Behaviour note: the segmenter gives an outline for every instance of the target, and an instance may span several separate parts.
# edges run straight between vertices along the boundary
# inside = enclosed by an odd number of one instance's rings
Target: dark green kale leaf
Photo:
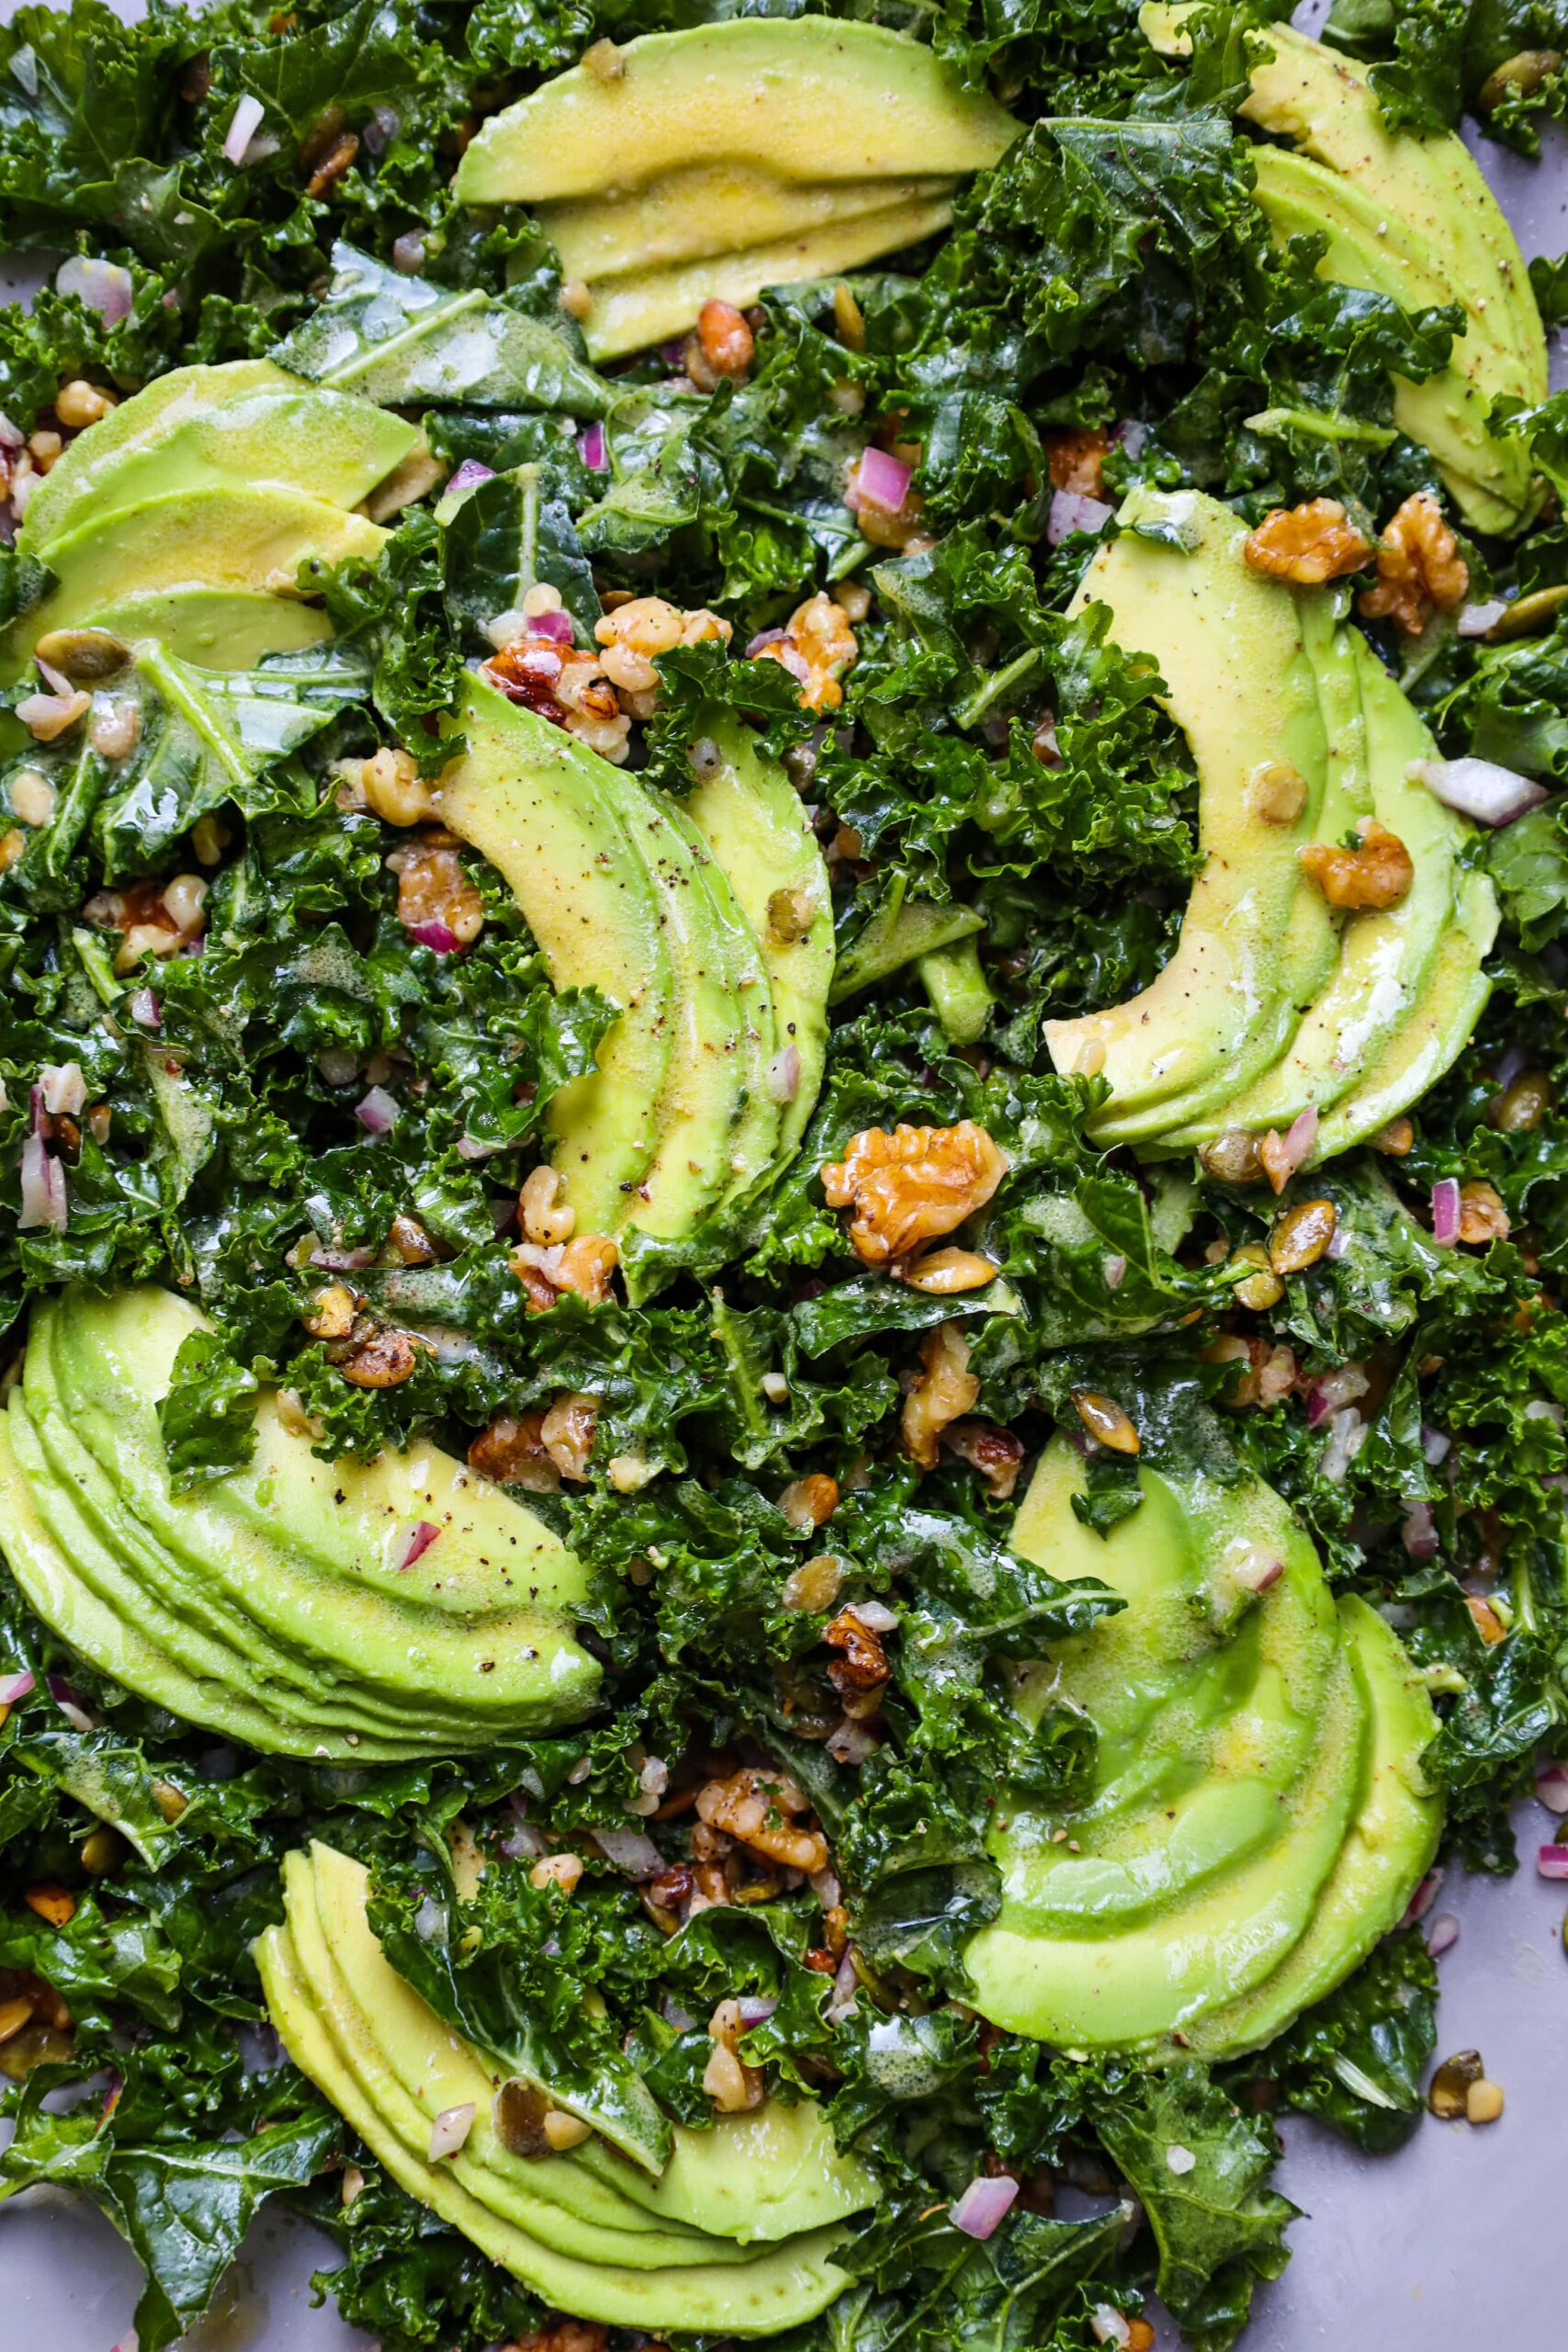
[[[523,2337],[543,2321],[543,2309],[506,2271],[409,2196],[359,2150],[358,2162],[365,2187],[345,2205],[341,2180],[332,2176],[299,2201],[308,2216],[332,2237],[344,2256],[341,2267],[317,2272],[312,2280],[319,2301],[330,2294],[346,2325],[364,2329],[389,2352],[447,2352],[459,2344],[468,2352]]]
[[[953,2228],[944,2211],[919,2219],[901,2211],[876,2222],[845,2252],[844,2267],[864,2283],[843,2316],[843,2332],[829,2343],[863,2352],[1050,2352],[1083,2339],[1079,2331],[1091,2299],[1080,2292],[1086,2282],[1111,2272],[1134,2209],[1126,2201],[1088,2219],[1070,2222],[1022,2211],[1008,2218],[992,2236],[980,2244]],[[1056,2327],[1068,2315],[1077,2325]]]
[[[1422,2075],[1436,2045],[1437,1973],[1420,1928],[1413,1928],[1383,1939],[1368,1962],[1331,1996],[1282,2034],[1247,2071],[1263,2071],[1277,2088],[1280,2106],[1315,2115],[1368,2153],[1381,2153],[1403,2144],[1415,2131],[1423,2109]]]

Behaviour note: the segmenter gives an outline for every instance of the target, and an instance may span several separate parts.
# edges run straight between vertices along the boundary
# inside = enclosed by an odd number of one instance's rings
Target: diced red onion
[[[1481,604],[1464,605],[1457,617],[1457,634],[1461,639],[1483,637],[1508,611],[1507,600],[1494,598]]]
[[[1004,2174],[994,2177],[981,2177],[972,2181],[948,2212],[952,2226],[975,2240],[987,2241],[995,2232],[1019,2196],[1020,2183]]]
[[[494,478],[494,470],[477,459],[468,458],[462,461],[446,483],[443,495],[447,495],[468,489],[484,481]]]
[[[1457,1179],[1440,1179],[1433,1184],[1431,1194],[1433,1239],[1439,1247],[1450,1247],[1458,1244],[1461,1220],[1461,1188]]]
[[[595,1828],[592,1833],[604,1856],[615,1867],[639,1880],[657,1875],[664,1867],[664,1859],[652,1839],[644,1832],[628,1828]]]
[[[411,231],[400,235],[390,250],[393,266],[400,274],[417,276],[423,267],[425,257],[425,242],[423,232]]]
[[[563,609],[556,608],[527,616],[528,626],[534,633],[558,642],[570,645],[573,640],[573,626],[570,616]]]
[[[18,1230],[49,1229],[62,1233],[67,1229],[69,1212],[63,1163],[50,1156],[41,1135],[32,1134],[24,1141],[20,1167],[20,1211],[17,1220]]]
[[[1057,490],[1054,492],[1046,524],[1046,538],[1050,546],[1056,547],[1074,533],[1099,534],[1114,511],[1110,504],[1086,494]]]
[[[531,1824],[521,1821],[498,1842],[498,1850],[508,1860],[537,1859],[548,1850],[547,1843],[542,1832]]]
[[[1123,2314],[1115,2307],[1106,2303],[1098,2303],[1089,2313],[1089,2330],[1099,2345],[1117,2347],[1117,2352],[1124,2352],[1131,2340],[1131,2327]]]
[[[798,1047],[792,1043],[774,1056],[770,1065],[768,1079],[768,1092],[772,1101],[780,1105],[792,1103],[799,1093],[801,1068]]]
[[[831,1994],[825,2014],[829,2022],[835,2024],[847,2013],[854,2000],[860,1980],[853,1963],[852,1951],[846,1950],[834,1978]]]
[[[1119,1289],[1128,1271],[1128,1258],[1123,1254],[1107,1255],[1102,1262],[1102,1272],[1107,1287],[1111,1290]]]
[[[604,470],[607,463],[604,424],[596,421],[587,426],[579,438],[578,447],[581,460],[586,469],[592,471]]]
[[[51,738],[71,723],[79,700],[83,710],[87,706],[75,689],[63,693],[35,693],[27,696],[15,706],[17,718],[30,730],[40,729]]]
[[[752,1996],[740,1996],[737,2004],[742,2027],[748,2030],[765,2021],[773,2016],[778,2006],[776,1997]]]
[[[1330,1434],[1319,1464],[1320,1474],[1332,1483],[1341,1483],[1365,1436],[1365,1426],[1354,1406],[1348,1406],[1334,1414],[1329,1424]]]
[[[447,923],[437,919],[433,919],[409,926],[408,934],[412,940],[439,955],[447,955],[457,951],[461,944],[456,933]]]
[[[868,447],[863,453],[855,474],[857,503],[888,514],[897,514],[904,507],[913,472],[910,466],[875,447]]]
[[[400,1569],[411,1568],[439,1538],[442,1530],[434,1523],[421,1520],[416,1523],[410,1532],[397,1565]]]
[[[824,1744],[835,1761],[846,1767],[859,1766],[875,1752],[881,1743],[863,1725],[846,1716],[836,1727]]]
[[[26,1668],[13,1671],[0,1679],[0,1705],[10,1707],[30,1695],[36,1687],[36,1678],[31,1670]]]
[[[85,1733],[98,1728],[99,1719],[87,1710],[82,1694],[62,1676],[51,1674],[48,1678],[48,1690],[56,1705],[73,1728]]]
[[[62,264],[55,276],[56,291],[62,296],[74,296],[101,317],[106,326],[112,328],[128,316],[132,307],[134,288],[129,269],[98,258],[74,255]]]
[[[345,1272],[361,1270],[372,1264],[379,1252],[371,1245],[361,1245],[351,1249],[312,1250],[308,1261],[312,1267],[330,1272]]]
[[[0,412],[0,447],[14,450],[21,448],[25,443],[25,437],[20,430],[4,412]]]
[[[86,1082],[79,1064],[72,1062],[62,1065],[45,1065],[39,1074],[43,1107],[50,1114],[74,1116],[85,1107],[87,1097]]]
[[[1402,1531],[1402,1543],[1408,1555],[1415,1560],[1429,1560],[1437,1556],[1440,1547],[1439,1538],[1430,1503],[1418,1499],[1410,1505],[1405,1515]]]
[[[466,1161],[474,1162],[491,1157],[499,1147],[487,1144],[471,1137],[465,1136],[457,1139],[457,1149],[459,1157]]]
[[[1260,1594],[1272,1589],[1284,1575],[1284,1563],[1260,1551],[1253,1550],[1247,1560],[1235,1572],[1235,1581],[1246,1589]]]
[[[1568,1766],[1554,1764],[1544,1769],[1537,1779],[1535,1792],[1538,1800],[1555,1815],[1568,1815]]]
[[[396,1099],[379,1086],[372,1087],[355,1108],[355,1116],[361,1125],[370,1134],[378,1136],[390,1132],[400,1114],[400,1106]]]
[[[263,120],[265,110],[262,101],[248,92],[239,99],[223,141],[223,152],[227,160],[237,168],[242,164],[252,139]]]
[[[840,1883],[835,1872],[830,1868],[813,1874],[808,1882],[812,1892],[824,1910],[833,1909],[840,1904],[842,1897]]]
[[[152,989],[144,987],[133,992],[128,1001],[127,1009],[130,1018],[141,1027],[156,1030],[162,1026],[161,1008]]]
[[[391,141],[399,136],[402,127],[400,115],[391,107],[382,104],[373,108],[361,134],[364,146],[372,156],[378,156]]]
[[[672,2026],[678,2033],[694,2030],[696,2020],[677,2003],[671,1996],[666,1995],[661,2000],[660,2012],[666,2022]]]
[[[475,2103],[470,2101],[441,2110],[433,2120],[428,2151],[429,2162],[436,2162],[460,2152],[468,2139],[475,2119]]]
[[[871,1632],[880,1634],[897,1630],[900,1622],[896,1612],[880,1600],[868,1600],[849,1603],[847,1612]]]
[[[68,702],[76,691],[71,680],[60,670],[35,653],[35,665],[53,696]]]
[[[1541,1845],[1538,1850],[1538,1872],[1542,1878],[1555,1880],[1568,1879],[1568,1845],[1552,1843]]]
[[[1141,420],[1128,419],[1120,422],[1111,428],[1110,439],[1123,447],[1130,458],[1136,458],[1141,453],[1148,439],[1148,427]]]
[[[1427,1952],[1435,1960],[1452,1948],[1459,1940],[1461,1924],[1454,1915],[1444,1913],[1434,1919],[1427,1939]]]
[[[764,647],[781,642],[786,634],[784,628],[776,627],[759,632],[750,640],[745,649],[745,659],[753,659]]]
[[[1315,1429],[1346,1406],[1353,1403],[1367,1393],[1370,1385],[1367,1374],[1357,1365],[1347,1365],[1315,1378],[1309,1388],[1306,1402],[1306,1419],[1309,1430]]]
[[[1445,805],[1478,823],[1493,827],[1506,826],[1548,798],[1547,787],[1506,767],[1472,756],[1454,760],[1415,763],[1411,772]]]
[[[1439,1869],[1428,1872],[1417,1885],[1398,1924],[1402,1928],[1418,1924],[1429,1911],[1442,1883],[1444,1871]]]
[[[1509,1044],[1498,1059],[1495,1071],[1495,1081],[1499,1090],[1506,1090],[1527,1066],[1529,1056],[1525,1046],[1517,1039]]]
[[[1452,1440],[1446,1434],[1427,1425],[1422,1425],[1421,1439],[1423,1456],[1428,1466],[1435,1467],[1442,1463],[1451,1449]]]
[[[1313,1149],[1317,1136],[1320,1114],[1314,1103],[1308,1106],[1294,1119],[1282,1138],[1277,1157],[1286,1175],[1292,1175],[1302,1167]]]

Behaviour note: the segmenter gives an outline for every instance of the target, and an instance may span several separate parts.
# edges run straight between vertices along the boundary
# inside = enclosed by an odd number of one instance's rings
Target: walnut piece
[[[1461,1187],[1459,1238],[1462,1244],[1477,1245],[1508,1238],[1511,1228],[1509,1214],[1500,1195],[1490,1182],[1472,1181]]]
[[[548,718],[615,764],[623,764],[627,756],[630,722],[598,657],[548,637],[528,633],[507,643],[481,665],[479,675],[513,701]]]
[[[1100,499],[1102,495],[1102,468],[1111,446],[1108,435],[1099,428],[1068,427],[1047,431],[1043,435],[1051,482],[1056,491]]]
[[[1237,1408],[1271,1408],[1291,1394],[1298,1382],[1300,1367],[1292,1350],[1281,1345],[1271,1346],[1267,1340],[1225,1334],[1202,1351],[1204,1362],[1247,1365],[1235,1388],[1219,1400]]]
[[[409,932],[429,923],[443,923],[461,947],[473,944],[484,926],[484,899],[465,871],[450,837],[438,832],[422,835],[393,853],[399,880],[398,920]]]
[[[697,1792],[696,1808],[700,1821],[768,1859],[812,1876],[827,1867],[829,1858],[827,1841],[819,1831],[799,1827],[791,1817],[807,1813],[808,1801],[793,1777],[775,1767],[743,1768],[728,1778],[710,1781]]]
[[[1422,491],[1406,498],[1384,527],[1377,555],[1378,582],[1358,597],[1359,610],[1368,618],[1392,617],[1404,635],[1421,636],[1434,612],[1451,612],[1462,603],[1469,590],[1468,566],[1433,494]]]
[[[912,1459],[925,1471],[936,1467],[941,1436],[951,1425],[969,1414],[979,1397],[979,1383],[968,1370],[969,1342],[957,1323],[946,1323],[927,1333],[919,1350],[925,1369],[906,1396],[901,1419],[902,1442]]]
[[[541,1419],[540,1437],[549,1457],[563,1477],[582,1483],[588,1476],[588,1463],[594,1446],[599,1399],[592,1394],[565,1392],[557,1397]]]
[[[1373,554],[1369,543],[1349,521],[1340,502],[1321,497],[1293,508],[1273,509],[1247,538],[1244,553],[1248,567],[1263,575],[1305,584],[1320,584],[1362,569]]]
[[[652,715],[660,682],[655,659],[677,647],[716,640],[728,644],[732,627],[705,607],[686,611],[656,595],[631,599],[597,622],[595,630],[604,673],[616,690],[623,708],[633,718],[644,719]]]
[[[858,643],[843,606],[822,591],[795,610],[783,634],[761,645],[750,659],[773,661],[784,667],[799,683],[801,707],[819,710],[836,710],[844,699],[840,679],[857,658]]]
[[[1313,842],[1299,852],[1301,864],[1331,906],[1349,911],[1383,910],[1399,903],[1407,894],[1415,876],[1414,860],[1399,837],[1372,818],[1361,821],[1359,844],[1354,849]]]
[[[981,1420],[964,1420],[954,1424],[943,1432],[943,1448],[966,1464],[981,1478],[991,1499],[1009,1500],[1015,1489],[1024,1456],[1023,1442],[1011,1433]]]
[[[558,1295],[570,1289],[591,1305],[602,1305],[610,1295],[611,1279],[618,1263],[618,1245],[611,1237],[586,1235],[547,1246],[525,1240],[513,1250],[508,1262],[527,1293],[530,1311],[542,1312],[553,1306]]]
[[[544,1413],[536,1411],[518,1416],[500,1415],[470,1442],[467,1456],[470,1468],[498,1483],[515,1486],[532,1492],[556,1492],[560,1486],[560,1475],[541,1437]]]
[[[855,1207],[849,1236],[857,1255],[868,1265],[882,1266],[953,1230],[992,1198],[1007,1169],[1007,1159],[986,1130],[967,1119],[948,1129],[900,1125],[891,1134],[874,1127],[852,1136],[842,1162],[827,1164],[820,1172],[828,1203],[832,1208]]]

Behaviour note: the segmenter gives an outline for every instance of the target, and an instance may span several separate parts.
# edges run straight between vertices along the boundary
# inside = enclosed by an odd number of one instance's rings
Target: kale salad
[[[0,29],[0,235],[43,279],[0,323],[0,2200],[50,2184],[94,2200],[145,2267],[134,2342],[164,2352],[204,2313],[264,2203],[327,2233],[317,2290],[388,2352],[1082,2352],[1228,2351],[1305,2231],[1273,2179],[1285,2118],[1310,2115],[1371,2155],[1503,2112],[1480,2053],[1440,2048],[1441,1872],[1514,1871],[1516,1800],[1566,1814],[1568,1136],[1568,395],[1549,394],[1546,337],[1568,311],[1568,259],[1526,262],[1461,132],[1534,155],[1568,107],[1562,0],[1341,0],[1312,36],[1265,0],[292,0],[157,1],[140,23],[81,0]],[[1529,1867],[1568,1877],[1551,1826]]]

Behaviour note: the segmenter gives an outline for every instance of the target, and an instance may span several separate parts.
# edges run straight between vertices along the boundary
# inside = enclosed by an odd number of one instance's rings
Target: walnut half
[[[891,1134],[874,1127],[852,1136],[842,1162],[827,1164],[821,1173],[826,1197],[830,1207],[856,1209],[849,1235],[856,1253],[867,1265],[885,1266],[934,1238],[952,1232],[995,1194],[1009,1163],[986,1129],[966,1119],[948,1129],[900,1125]]]

